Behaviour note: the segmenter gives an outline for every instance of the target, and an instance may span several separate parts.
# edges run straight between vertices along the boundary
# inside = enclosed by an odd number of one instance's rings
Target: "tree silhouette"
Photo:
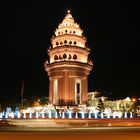
[[[97,109],[100,111],[98,112],[103,112],[104,110],[104,105],[102,99],[99,99],[98,102]]]

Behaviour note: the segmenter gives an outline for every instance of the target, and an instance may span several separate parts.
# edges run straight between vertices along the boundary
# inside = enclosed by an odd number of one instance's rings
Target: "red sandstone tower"
[[[49,79],[50,80],[49,87],[49,100],[55,105],[71,105],[86,104],[87,102],[88,86],[88,82],[87,77],[89,74],[92,68],[93,64],[88,59],[88,54],[90,53],[90,49],[85,45],[86,41],[85,37],[82,34],[83,32],[77,23],[74,22],[74,18],[72,16],[69,10],[68,11],[62,22],[59,25],[55,32],[55,36],[53,36],[51,40],[52,46],[48,51],[49,57],[50,57],[49,61],[45,61],[45,69],[48,73]]]

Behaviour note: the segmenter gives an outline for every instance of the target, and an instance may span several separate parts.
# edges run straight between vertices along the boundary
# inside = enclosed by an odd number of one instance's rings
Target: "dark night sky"
[[[89,91],[98,91],[103,92],[104,95],[109,95],[110,91],[113,98],[121,98],[129,96],[132,97],[140,97],[140,60],[138,40],[138,22],[139,16],[137,4],[134,1],[121,3],[121,0],[110,1],[106,0],[88,0],[84,1],[78,0],[59,0],[51,1],[45,0],[47,1],[32,1],[32,3],[26,2],[27,3],[9,1],[3,13],[5,17],[4,23],[4,27],[6,35],[6,39],[5,46],[1,46],[2,53],[1,57],[1,73],[0,80],[1,84],[0,89],[0,99],[6,98],[7,99],[20,99],[21,82],[23,78],[25,82],[24,98],[35,96],[48,96],[48,86],[49,86],[47,73],[44,70],[43,64],[47,56],[47,50],[50,44],[50,40],[56,28],[64,17],[67,9],[70,9],[75,20],[81,27],[84,31],[84,34],[87,38],[87,42],[91,50],[90,58],[94,61],[94,67],[89,78]]]

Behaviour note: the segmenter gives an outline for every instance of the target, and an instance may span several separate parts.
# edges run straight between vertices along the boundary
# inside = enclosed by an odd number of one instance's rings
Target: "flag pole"
[[[23,107],[23,98],[24,86],[24,80],[22,80],[22,84],[21,91],[21,107]]]

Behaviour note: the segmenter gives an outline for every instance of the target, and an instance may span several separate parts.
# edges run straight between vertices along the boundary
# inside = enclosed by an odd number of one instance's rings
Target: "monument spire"
[[[71,12],[68,8],[67,13],[69,14]]]

